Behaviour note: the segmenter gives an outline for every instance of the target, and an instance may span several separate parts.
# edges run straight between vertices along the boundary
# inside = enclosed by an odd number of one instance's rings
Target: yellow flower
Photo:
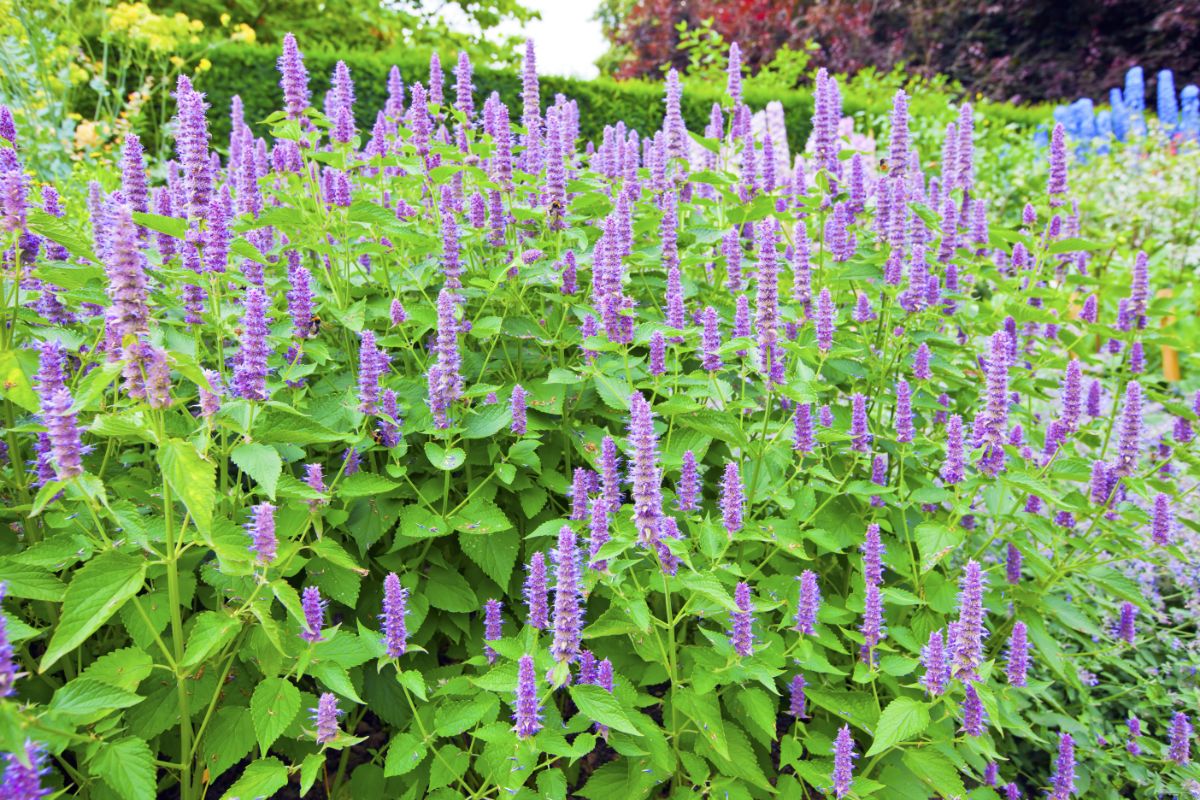
[[[235,26],[233,31],[230,35],[230,40],[252,44],[256,42],[256,31],[245,23],[240,23]]]
[[[89,121],[79,123],[75,130],[74,139],[75,146],[77,150],[88,150],[93,148],[100,144],[100,139],[95,122]]]
[[[173,56],[169,59],[171,64],[176,67],[182,67],[184,63],[184,59],[177,55]]]
[[[201,58],[197,65],[197,72],[204,72],[209,70],[213,66],[210,60],[206,58]]]
[[[227,27],[231,19],[231,15],[227,13],[222,13],[219,18],[222,27]]]

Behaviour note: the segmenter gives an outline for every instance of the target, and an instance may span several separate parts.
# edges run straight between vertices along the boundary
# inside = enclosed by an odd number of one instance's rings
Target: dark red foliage
[[[1109,87],[1122,84],[1125,69],[1139,63],[1151,73],[1166,67],[1176,71],[1180,84],[1195,80],[1200,70],[1200,0],[1163,3],[1140,0],[771,0],[636,0],[611,34],[615,44],[624,46],[629,57],[619,66],[621,76],[656,75],[662,63],[686,66],[686,56],[677,50],[679,21],[696,28],[709,17],[727,41],[738,41],[751,70],[770,61],[777,49],[789,45],[798,50],[809,39],[820,46],[815,62],[840,72],[853,72],[870,65],[885,71],[902,62],[910,71],[926,75],[945,74],[962,82],[965,86],[998,99],[1041,100],[1104,95]]]

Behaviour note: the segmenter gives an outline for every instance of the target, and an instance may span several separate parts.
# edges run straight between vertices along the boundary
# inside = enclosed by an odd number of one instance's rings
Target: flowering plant
[[[5,796],[178,797],[306,795],[436,797],[896,797],[1157,796],[1200,778],[1189,757],[1195,689],[1184,671],[1147,680],[1131,666],[1141,644],[1166,633],[1190,647],[1196,621],[1177,614],[1184,578],[1164,567],[1189,561],[1199,399],[1152,378],[1156,345],[1173,340],[1172,299],[1154,297],[1154,260],[1129,252],[1100,272],[1073,201],[1064,132],[1056,127],[1045,185],[1012,215],[991,214],[976,185],[972,108],[963,105],[938,157],[912,147],[907,94],[896,92],[882,171],[843,147],[838,81],[818,72],[811,151],[780,168],[770,128],[756,130],[735,70],[705,132],[682,124],[678,75],[667,74],[663,128],[639,133],[615,122],[600,141],[581,145],[572,101],[543,104],[530,44],[518,120],[499,96],[475,98],[465,55],[448,92],[435,62],[427,85],[394,75],[372,130],[357,129],[353,76],[340,64],[320,110],[313,106],[302,54],[289,35],[280,58],[282,105],[258,139],[235,100],[226,157],[213,152],[204,98],[184,76],[176,84],[175,156],[152,187],[140,141],[126,137],[117,191],[93,184],[68,216],[54,186],[33,184],[21,167],[21,132],[0,112],[0,227],[5,238],[0,366],[4,421],[0,747],[7,751]]]

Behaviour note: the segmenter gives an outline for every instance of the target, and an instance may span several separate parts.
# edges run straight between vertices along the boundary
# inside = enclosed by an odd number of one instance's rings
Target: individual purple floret
[[[538,696],[537,675],[533,656],[526,654],[519,659],[516,695],[513,718],[515,724],[513,728],[519,739],[526,739],[532,737],[542,728],[541,719],[541,709]]]
[[[332,693],[326,692],[321,694],[316,708],[309,710],[316,725],[315,739],[318,744],[326,744],[335,740],[339,734],[338,719],[341,713],[338,707],[337,697]]]
[[[735,590],[735,601],[738,611],[731,613],[731,623],[730,641],[736,653],[740,656],[746,657],[752,655],[754,638],[752,630],[753,622],[753,607],[749,583],[739,582]]]
[[[528,610],[528,624],[532,627],[539,629],[549,628],[548,591],[547,572],[544,552],[537,552],[531,557],[524,587],[524,594]]]
[[[327,602],[322,599],[319,589],[313,585],[305,588],[302,594],[302,606],[305,622],[305,628],[300,635],[304,640],[315,643],[323,640],[322,632]]]
[[[404,655],[407,649],[407,640],[408,634],[406,623],[408,592],[402,585],[396,573],[390,571],[384,580],[383,608],[380,617],[383,633],[383,641],[388,658],[394,659]]]
[[[252,508],[252,519],[247,528],[252,540],[249,549],[256,554],[258,564],[269,564],[275,560],[277,553],[277,545],[275,519],[275,506],[267,502],[263,502]]]

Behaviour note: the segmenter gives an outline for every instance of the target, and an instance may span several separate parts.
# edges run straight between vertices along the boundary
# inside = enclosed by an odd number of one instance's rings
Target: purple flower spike
[[[511,424],[511,432],[517,435],[523,436],[526,432],[527,427],[526,412],[526,393],[523,387],[518,383],[513,389],[510,401],[510,406],[512,419]]]
[[[338,718],[341,714],[336,697],[333,693],[326,692],[320,695],[317,708],[310,710],[316,726],[315,740],[319,744],[326,744],[335,740],[339,733]]]
[[[965,697],[963,705],[963,724],[961,729],[966,735],[974,737],[982,736],[986,731],[985,722],[986,715],[980,698],[973,683],[968,681],[965,686]]]
[[[738,582],[735,591],[735,601],[738,611],[731,613],[731,626],[730,641],[735,651],[739,656],[746,657],[752,655],[754,638],[752,629],[753,623],[753,608],[750,585],[744,582]]]
[[[533,657],[527,654],[522,656],[519,661],[516,695],[513,718],[515,723],[513,728],[519,739],[528,739],[542,729],[540,703],[539,705],[536,668]]]
[[[743,529],[743,517],[746,500],[738,466],[736,462],[728,462],[725,468],[722,487],[721,504],[723,524],[730,538]]]
[[[258,563],[263,564],[269,564],[275,560],[277,553],[277,545],[275,519],[275,507],[267,501],[252,507],[252,522],[247,526],[251,536],[252,541],[249,549],[256,554]]]
[[[896,402],[895,415],[896,437],[897,442],[904,443],[912,442],[915,436],[913,424],[911,397],[911,390],[907,381],[902,378],[897,381],[896,388]]]
[[[1050,153],[1050,167],[1047,188],[1052,208],[1062,206],[1066,201],[1065,196],[1068,190],[1067,155],[1065,136],[1065,129],[1061,123],[1056,123],[1051,136]]]
[[[866,396],[860,393],[853,393],[852,398],[852,415],[849,433],[853,437],[852,449],[859,452],[866,453],[870,451],[872,436],[869,431],[866,404]]]
[[[1009,584],[1016,585],[1020,583],[1021,579],[1022,556],[1020,550],[1013,543],[1008,543],[1006,550],[1006,579]]]
[[[532,627],[539,629],[545,629],[549,627],[548,595],[547,572],[544,553],[538,552],[531,557],[524,589],[524,593],[528,610],[528,624]]]
[[[50,772],[45,763],[46,758],[43,746],[30,740],[26,740],[24,747],[27,766],[13,752],[5,755],[5,766],[0,777],[0,782],[5,800],[36,800],[48,796],[54,791],[50,788],[42,788],[41,778]]]
[[[1022,796],[1021,792],[1016,783],[1011,782],[1005,785],[1005,800],[1021,800]]]
[[[815,635],[815,626],[821,602],[821,597],[817,574],[811,570],[805,570],[799,578],[800,583],[799,598],[795,620],[796,622],[795,628],[803,635]]]
[[[944,693],[949,679],[949,666],[947,661],[945,644],[943,635],[941,631],[934,631],[930,636],[928,642],[922,649],[922,664],[925,671],[921,682],[930,696],[938,696]]]
[[[984,624],[985,612],[983,605],[983,594],[985,579],[980,564],[974,559],[966,564],[960,584],[958,626],[952,654],[952,669],[954,677],[962,681],[977,680],[977,671],[983,660],[983,641],[987,634]]]
[[[678,509],[684,512],[691,512],[699,510],[700,483],[696,459],[693,451],[689,450],[684,452],[682,459],[681,474],[676,489]]]
[[[1059,739],[1059,746],[1055,772],[1052,781],[1050,800],[1068,800],[1075,790],[1075,765],[1074,742],[1071,736],[1067,733],[1061,733]]]
[[[835,797],[841,799],[850,792],[853,774],[853,762],[856,757],[853,739],[848,725],[843,725],[839,730],[834,745],[834,764],[832,779]]]
[[[358,387],[359,391],[359,411],[367,415],[373,415],[379,413],[379,382],[386,362],[376,344],[373,332],[365,330],[360,335]]]
[[[788,714],[798,720],[808,718],[807,711],[807,699],[804,690],[807,684],[802,674],[795,675],[790,683],[790,697]]]
[[[315,643],[324,639],[321,632],[324,624],[326,603],[322,598],[318,588],[310,586],[305,588],[302,595],[302,607],[305,620],[305,629],[300,633],[301,637],[307,641]]]
[[[62,355],[56,344],[47,343],[43,347],[37,388],[40,399],[40,416],[47,429],[50,461],[59,480],[68,480],[83,474],[81,432],[71,408],[74,401],[68,389],[63,384],[61,363]]]
[[[557,548],[554,555],[555,567],[555,599],[553,611],[553,621],[554,639],[549,649],[556,661],[572,661],[577,658],[581,649],[582,613],[580,601],[579,566],[576,535],[570,526],[564,525],[560,530]]]
[[[232,388],[239,397],[252,400],[268,400],[266,381],[268,369],[267,361],[270,351],[267,339],[269,333],[268,300],[264,290],[257,286],[251,286],[245,292],[242,325],[241,349],[236,356]]]
[[[631,473],[634,519],[640,542],[650,542],[657,538],[659,523],[662,516],[661,475],[658,463],[658,445],[653,426],[652,413],[650,406],[641,393],[634,391],[631,396],[629,444],[632,455]]]
[[[1017,621],[1014,625],[1010,636],[1006,674],[1009,684],[1015,687],[1026,687],[1026,679],[1029,663],[1027,631],[1027,625],[1023,622]]]
[[[289,119],[300,119],[304,111],[309,107],[310,97],[308,85],[308,74],[303,62],[303,56],[298,49],[294,34],[288,33],[284,37],[282,51],[277,63],[281,76],[280,85],[282,89],[285,102],[285,111]]]
[[[831,298],[828,288],[823,288],[818,296],[816,314],[816,335],[819,350],[824,354],[832,348],[834,335],[836,310]]]
[[[603,499],[598,497],[591,502],[589,525],[589,565],[600,571],[604,571],[607,567],[607,562],[603,560],[597,560],[596,556],[605,543],[609,541],[609,528],[608,515]]]
[[[1168,759],[1179,765],[1185,765],[1190,763],[1190,739],[1193,731],[1187,715],[1182,712],[1178,712],[1173,716],[1170,728],[1170,745]]]
[[[12,644],[8,635],[6,618],[0,612],[0,697],[9,697],[13,695],[17,674]],[[1,604],[7,592],[7,583],[0,580],[0,602]]]
[[[1158,493],[1154,499],[1152,522],[1152,541],[1158,546],[1167,546],[1172,543],[1173,535],[1173,515],[1169,497],[1164,493]]]
[[[427,375],[429,404],[437,427],[443,429],[450,427],[449,411],[452,405],[462,395],[461,358],[458,342],[458,333],[461,326],[456,316],[456,296],[449,288],[443,288],[439,294],[437,303],[438,319],[434,361],[430,367]]]
[[[913,365],[913,377],[917,380],[929,380],[932,376],[930,365],[931,352],[927,344],[923,342],[919,346],[914,354]]]
[[[1135,605],[1129,602],[1124,602],[1121,606],[1115,633],[1118,639],[1130,644],[1134,644],[1136,637],[1136,621],[1137,609]]]
[[[963,423],[961,415],[955,414],[949,417],[946,429],[946,449],[945,458],[940,473],[944,482],[951,485],[959,483],[964,479],[965,473],[963,442]]]
[[[793,449],[801,453],[811,453],[815,448],[811,404],[797,404],[794,420],[793,439]]]
[[[404,655],[407,649],[407,639],[408,635],[406,623],[408,593],[394,572],[389,572],[384,581],[383,609],[380,617],[383,633],[383,640],[388,658],[395,659]]]
[[[324,480],[322,466],[317,463],[311,463],[306,465],[305,484],[316,492],[325,494],[328,490]],[[310,510],[315,512],[320,506],[327,502],[327,500],[319,499],[313,499],[308,501]]]
[[[719,352],[721,341],[717,311],[711,306],[707,306],[703,312],[701,341],[703,354],[702,359],[702,367],[708,371],[719,371],[723,365]]]
[[[494,664],[499,656],[486,642],[502,639],[503,633],[502,604],[499,600],[490,599],[485,602],[484,615],[484,638],[485,642],[484,652],[489,664]]]
[[[600,468],[601,496],[604,498],[609,516],[615,515],[621,506],[620,476],[616,442],[611,436],[605,436],[601,443]]]
[[[1142,389],[1136,381],[1131,381],[1126,388],[1125,401],[1120,424],[1120,433],[1118,446],[1117,475],[1130,476],[1136,468],[1141,448],[1142,420]]]

